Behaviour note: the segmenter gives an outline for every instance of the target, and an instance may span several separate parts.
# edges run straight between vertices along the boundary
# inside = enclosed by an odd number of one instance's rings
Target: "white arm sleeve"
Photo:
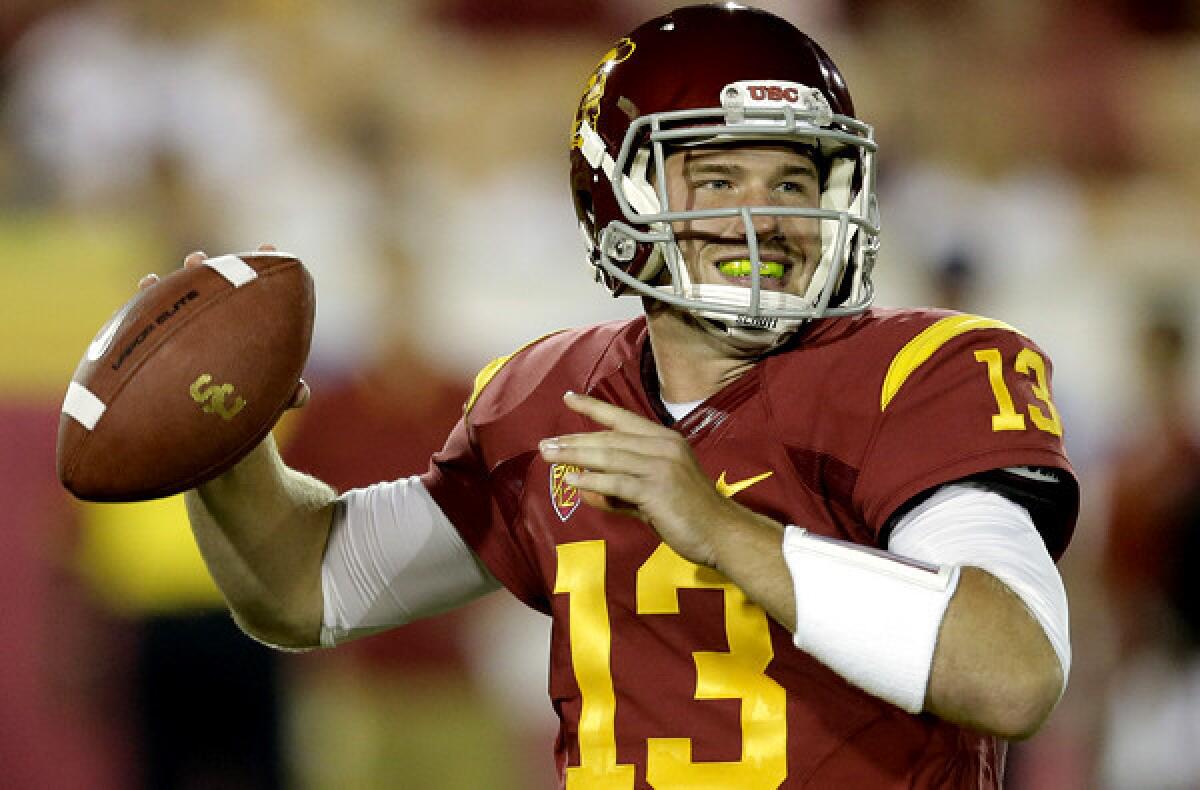
[[[888,550],[900,555],[941,565],[970,566],[982,568],[1010,588],[1024,603],[1043,629],[1057,655],[1063,670],[1064,686],[1071,664],[1067,597],[1062,580],[1027,509],[981,484],[958,483],[944,486],[898,521],[889,540]]]
[[[416,476],[345,492],[339,498],[322,564],[323,620],[320,643],[327,647],[453,608],[495,590],[500,586],[469,548]]]

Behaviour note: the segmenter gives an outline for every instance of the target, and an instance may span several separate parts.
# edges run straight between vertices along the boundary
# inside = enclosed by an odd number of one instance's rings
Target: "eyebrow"
[[[721,175],[734,176],[743,173],[745,168],[741,166],[717,161],[706,162],[702,160],[698,161],[693,159],[684,164],[684,175]],[[798,175],[814,178],[819,178],[816,166],[806,161],[783,165],[773,173],[778,177],[785,177]]]

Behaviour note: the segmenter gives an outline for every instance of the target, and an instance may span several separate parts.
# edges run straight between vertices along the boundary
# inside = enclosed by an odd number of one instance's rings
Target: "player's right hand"
[[[305,380],[299,379],[288,408],[292,409],[301,408],[307,403],[311,396],[311,391]],[[195,251],[185,256],[183,263],[184,268],[191,268],[202,265],[208,256],[204,251]],[[155,273],[150,273],[141,278],[138,284],[138,291],[144,291],[159,281],[159,276]],[[277,248],[271,244],[261,244],[256,251],[263,252],[274,252]]]

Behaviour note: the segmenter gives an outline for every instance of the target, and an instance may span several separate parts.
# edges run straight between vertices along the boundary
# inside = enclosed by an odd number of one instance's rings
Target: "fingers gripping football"
[[[311,399],[311,389],[302,377],[297,383],[288,407],[290,409],[302,408]],[[201,266],[208,257],[204,251],[195,251],[186,255],[183,261],[183,268],[189,269]],[[137,286],[139,291],[143,291],[158,283],[161,279],[157,273],[149,273],[140,279]],[[265,243],[257,247],[257,252],[277,252],[276,245]]]
[[[635,517],[647,522],[678,554],[698,564],[713,565],[715,561],[715,539],[729,520],[744,517],[740,506],[721,496],[698,463],[686,440],[679,433],[611,404],[583,395],[568,392],[563,399],[568,407],[604,426],[607,430],[554,437],[542,441],[539,448],[545,461],[579,466],[582,471],[570,473],[565,480],[580,489],[585,502],[594,507]]]

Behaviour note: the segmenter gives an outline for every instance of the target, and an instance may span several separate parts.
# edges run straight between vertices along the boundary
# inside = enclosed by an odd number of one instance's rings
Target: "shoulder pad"
[[[528,399],[536,393],[553,392],[556,399],[567,389],[585,390],[589,376],[594,374],[600,361],[617,341],[638,333],[640,326],[636,322],[615,321],[591,326],[556,331],[536,339],[511,354],[492,360],[476,376],[472,393],[465,404],[464,415],[474,420],[490,421],[520,404],[529,405]],[[632,353],[631,346],[620,351],[617,355]]]
[[[484,389],[506,364],[516,355],[547,338],[560,333],[565,330],[557,330],[538,337],[522,346],[510,354],[498,357],[487,363],[476,375],[474,379],[473,390],[464,407],[464,416],[469,414],[472,408]]]
[[[894,355],[885,376],[880,396],[880,410],[884,411],[911,375],[949,341],[968,332],[992,329],[998,329],[1024,336],[1019,330],[1004,322],[975,315],[957,314],[937,320],[911,339]]]

